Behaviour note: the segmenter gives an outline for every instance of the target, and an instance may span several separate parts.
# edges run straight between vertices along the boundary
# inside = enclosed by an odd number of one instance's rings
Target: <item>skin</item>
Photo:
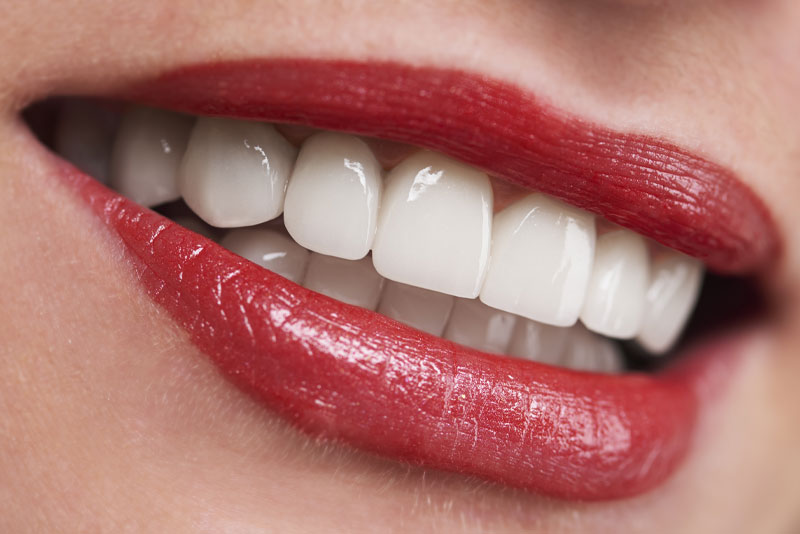
[[[799,388],[800,313],[797,289],[800,276],[800,212],[794,206],[800,192],[800,63],[800,4],[792,0],[707,2],[473,1],[378,2],[246,1],[208,3],[200,9],[188,1],[91,2],[87,0],[4,2],[0,25],[0,229],[0,295],[0,519],[0,532],[84,531],[245,532],[273,531],[656,532],[788,532],[800,525]],[[104,94],[135,80],[181,64],[274,55],[389,59],[467,69],[520,84],[568,112],[621,130],[646,133],[668,139],[733,169],[766,201],[784,238],[782,261],[762,276],[780,311],[748,344],[733,373],[709,403],[701,419],[697,439],[685,465],[659,489],[633,499],[589,505],[554,501],[450,475],[407,467],[306,438],[285,425],[226,382],[169,318],[143,295],[119,247],[79,201],[46,172],[41,153],[16,121],[19,110],[28,102],[54,93]]]

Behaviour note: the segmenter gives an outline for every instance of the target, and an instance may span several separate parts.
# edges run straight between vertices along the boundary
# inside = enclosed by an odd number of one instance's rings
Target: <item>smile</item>
[[[55,136],[55,150],[87,173],[58,159],[52,166],[118,237],[147,293],[174,318],[229,379],[306,432],[401,461],[466,474],[560,498],[596,500],[640,494],[667,479],[688,452],[708,373],[732,362],[744,336],[725,334],[674,351],[699,296],[705,268],[721,274],[752,274],[770,268],[780,253],[779,239],[764,205],[729,170],[679,148],[647,137],[617,133],[561,114],[512,86],[458,71],[406,67],[400,64],[278,60],[188,67],[126,88],[115,96],[138,103],[122,112],[107,104],[64,103]],[[644,373],[636,360],[660,361],[658,372]]]

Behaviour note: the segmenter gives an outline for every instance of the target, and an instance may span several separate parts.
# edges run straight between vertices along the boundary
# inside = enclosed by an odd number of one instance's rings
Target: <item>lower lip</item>
[[[419,465],[471,475],[555,497],[582,500],[613,499],[642,493],[664,481],[687,453],[703,395],[701,385],[711,369],[719,369],[720,356],[738,350],[730,345],[705,348],[680,368],[657,376],[635,375],[614,376],[590,374],[474,351],[423,333],[368,310],[350,306],[308,290],[247,261],[114,193],[89,177],[66,165],[60,173],[126,246],[141,281],[151,298],[167,310],[232,381],[306,432],[348,443],[359,449]]]

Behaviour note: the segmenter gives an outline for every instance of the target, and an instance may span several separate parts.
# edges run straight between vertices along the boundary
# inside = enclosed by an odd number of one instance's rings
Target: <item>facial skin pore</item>
[[[4,302],[0,313],[0,532],[80,531],[255,532],[267,528],[278,531],[653,532],[785,532],[796,523],[800,491],[800,429],[797,425],[800,328],[797,286],[800,276],[800,213],[793,204],[800,195],[800,63],[800,4],[791,0],[759,2],[523,2],[513,1],[337,2],[241,1],[198,5],[187,2],[7,1],[0,27],[0,170],[4,192],[0,197],[0,285]],[[644,133],[666,139],[730,168],[766,202],[784,238],[784,255],[764,281],[781,300],[779,317],[751,343],[736,370],[702,417],[695,445],[685,465],[664,486],[634,499],[589,505],[554,501],[452,475],[402,466],[302,436],[226,382],[169,317],[144,295],[119,245],[72,194],[50,175],[45,149],[35,144],[17,118],[23,105],[52,94],[107,95],[129,83],[184,64],[274,56],[379,59],[463,69],[521,85],[564,111],[617,130]]]

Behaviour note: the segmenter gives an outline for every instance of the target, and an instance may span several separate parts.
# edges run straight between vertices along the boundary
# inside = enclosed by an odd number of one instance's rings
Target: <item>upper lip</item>
[[[191,334],[193,339],[235,381],[303,428],[401,459],[477,475],[561,497],[588,499],[611,498],[639,493],[664,480],[687,451],[700,398],[696,387],[705,367],[696,364],[654,377],[590,375],[473,351],[309,291],[255,266],[68,170],[63,173],[125,242],[147,289]],[[779,241],[768,212],[750,190],[723,167],[656,139],[614,132],[561,115],[518,88],[468,73],[395,64],[280,59],[237,62],[188,67],[133,86],[123,96],[137,101],[200,114],[293,122],[399,140],[438,150],[490,171],[493,175],[554,195],[699,258],[721,272],[742,272],[764,267],[778,255]]]

